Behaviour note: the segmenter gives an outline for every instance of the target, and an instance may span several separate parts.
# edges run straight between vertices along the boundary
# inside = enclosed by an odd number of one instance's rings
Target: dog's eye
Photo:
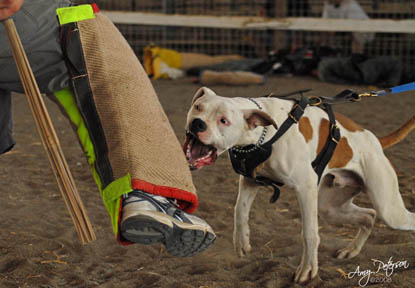
[[[200,111],[201,111],[201,107],[199,105],[195,105],[195,110]]]
[[[222,117],[220,120],[221,123],[227,125],[228,124],[228,120],[226,118]]]

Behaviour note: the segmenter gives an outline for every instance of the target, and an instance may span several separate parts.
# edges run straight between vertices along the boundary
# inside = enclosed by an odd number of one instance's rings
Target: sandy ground
[[[0,157],[0,189],[3,201],[0,201],[0,287],[178,287],[183,288],[198,287],[202,288],[227,287],[293,287],[292,278],[301,256],[302,242],[300,233],[301,219],[298,204],[293,191],[286,188],[282,189],[280,200],[275,204],[269,204],[270,191],[264,188],[254,202],[250,219],[252,252],[244,260],[235,256],[232,244],[233,222],[233,208],[237,195],[238,177],[232,170],[227,156],[220,157],[214,166],[206,167],[194,173],[194,181],[199,193],[200,207],[195,213],[206,219],[214,228],[218,237],[215,245],[197,257],[183,259],[170,257],[161,245],[147,246],[136,245],[125,247],[118,245],[113,236],[110,222],[81,150],[71,128],[52,102],[46,101],[70,166],[98,238],[94,243],[84,246],[80,244],[59,192],[36,131],[24,96],[16,95],[14,99],[15,123],[15,137],[18,143],[13,151]],[[319,249],[320,281],[310,286],[329,287],[357,287],[360,277],[345,279],[340,272],[371,269],[376,270],[371,259],[377,259],[387,263],[391,256],[393,261],[407,261],[408,268],[396,269],[390,279],[384,278],[385,272],[372,275],[372,279],[387,283],[373,285],[370,287],[415,287],[415,233],[389,229],[378,219],[370,237],[360,255],[350,260],[338,260],[332,257],[336,250],[345,246],[355,236],[356,226],[332,226],[320,219],[321,244]],[[415,95],[408,93],[377,99],[366,99],[359,103],[336,106],[335,110],[344,113],[366,128],[381,136],[397,128],[414,114]],[[281,93],[303,88],[313,88],[316,95],[333,95],[351,86],[331,85],[307,78],[270,77],[267,84],[262,86],[237,87],[217,86],[211,87],[220,95],[255,97],[274,92]],[[184,139],[184,123],[191,99],[198,86],[187,79],[173,81],[163,80],[153,82],[165,110],[179,139]],[[398,171],[401,194],[409,211],[415,211],[415,132],[405,140],[385,152]],[[371,205],[366,195],[360,195],[356,201],[367,208]],[[358,91],[368,91],[369,87],[351,87]]]

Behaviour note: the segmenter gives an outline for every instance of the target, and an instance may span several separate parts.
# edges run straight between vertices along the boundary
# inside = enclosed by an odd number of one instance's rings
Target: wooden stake
[[[53,171],[58,183],[59,189],[62,195],[67,208],[74,224],[80,240],[83,245],[96,239],[94,232],[81,199],[76,188],[75,183],[63,153],[58,139],[45,105],[39,89],[15,26],[12,19],[8,19],[3,22],[11,47],[25,93],[31,109],[36,127],[39,133]]]

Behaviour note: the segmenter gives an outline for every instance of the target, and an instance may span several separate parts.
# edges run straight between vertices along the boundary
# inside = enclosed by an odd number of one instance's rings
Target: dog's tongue
[[[209,150],[209,147],[205,145],[204,145],[199,141],[196,139],[195,139],[192,146],[191,151],[191,155],[193,159],[197,159],[204,156],[208,154]]]

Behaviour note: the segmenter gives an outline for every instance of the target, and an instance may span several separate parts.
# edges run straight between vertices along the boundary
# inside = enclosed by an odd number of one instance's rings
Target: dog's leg
[[[351,221],[360,225],[359,231],[354,239],[346,248],[340,249],[336,252],[336,258],[343,259],[348,259],[354,257],[359,254],[362,248],[369,236],[372,230],[373,226],[375,222],[376,214],[376,210],[367,208],[362,208],[353,204],[350,199],[349,205],[345,204],[343,217],[338,217],[343,219],[345,224],[347,220]],[[333,214],[333,218],[337,217]]]
[[[346,247],[337,251],[336,257],[341,259],[346,258],[351,258],[359,254],[370,234],[376,218],[376,211],[373,209],[363,208],[359,207],[352,203],[354,197],[364,188],[363,180],[354,172],[346,170],[339,170],[326,175],[322,180],[319,192],[319,215],[331,223],[340,224],[348,223],[359,225],[359,231],[353,241]]]
[[[318,198],[317,181],[316,177],[310,177],[306,178],[305,173],[303,177],[310,180],[302,183],[298,181],[295,183],[301,183],[299,186],[295,187],[296,193],[301,211],[302,221],[303,252],[301,262],[297,269],[295,276],[295,282],[302,283],[309,281],[316,277],[318,272],[318,247],[320,241],[318,231]]]
[[[379,217],[381,219],[391,228],[403,230],[415,230],[415,214],[408,211],[405,207],[405,205],[399,191],[399,187],[397,175],[388,159],[384,155],[380,150],[379,153],[374,153],[366,155],[362,164],[365,172],[365,180],[366,190]]]
[[[258,191],[259,186],[252,181],[254,180],[241,176],[240,175],[239,188],[239,193],[237,199],[234,212],[234,228],[233,241],[235,251],[238,256],[242,257],[251,251],[251,247],[249,239],[250,235],[249,224],[248,222],[250,209]]]

